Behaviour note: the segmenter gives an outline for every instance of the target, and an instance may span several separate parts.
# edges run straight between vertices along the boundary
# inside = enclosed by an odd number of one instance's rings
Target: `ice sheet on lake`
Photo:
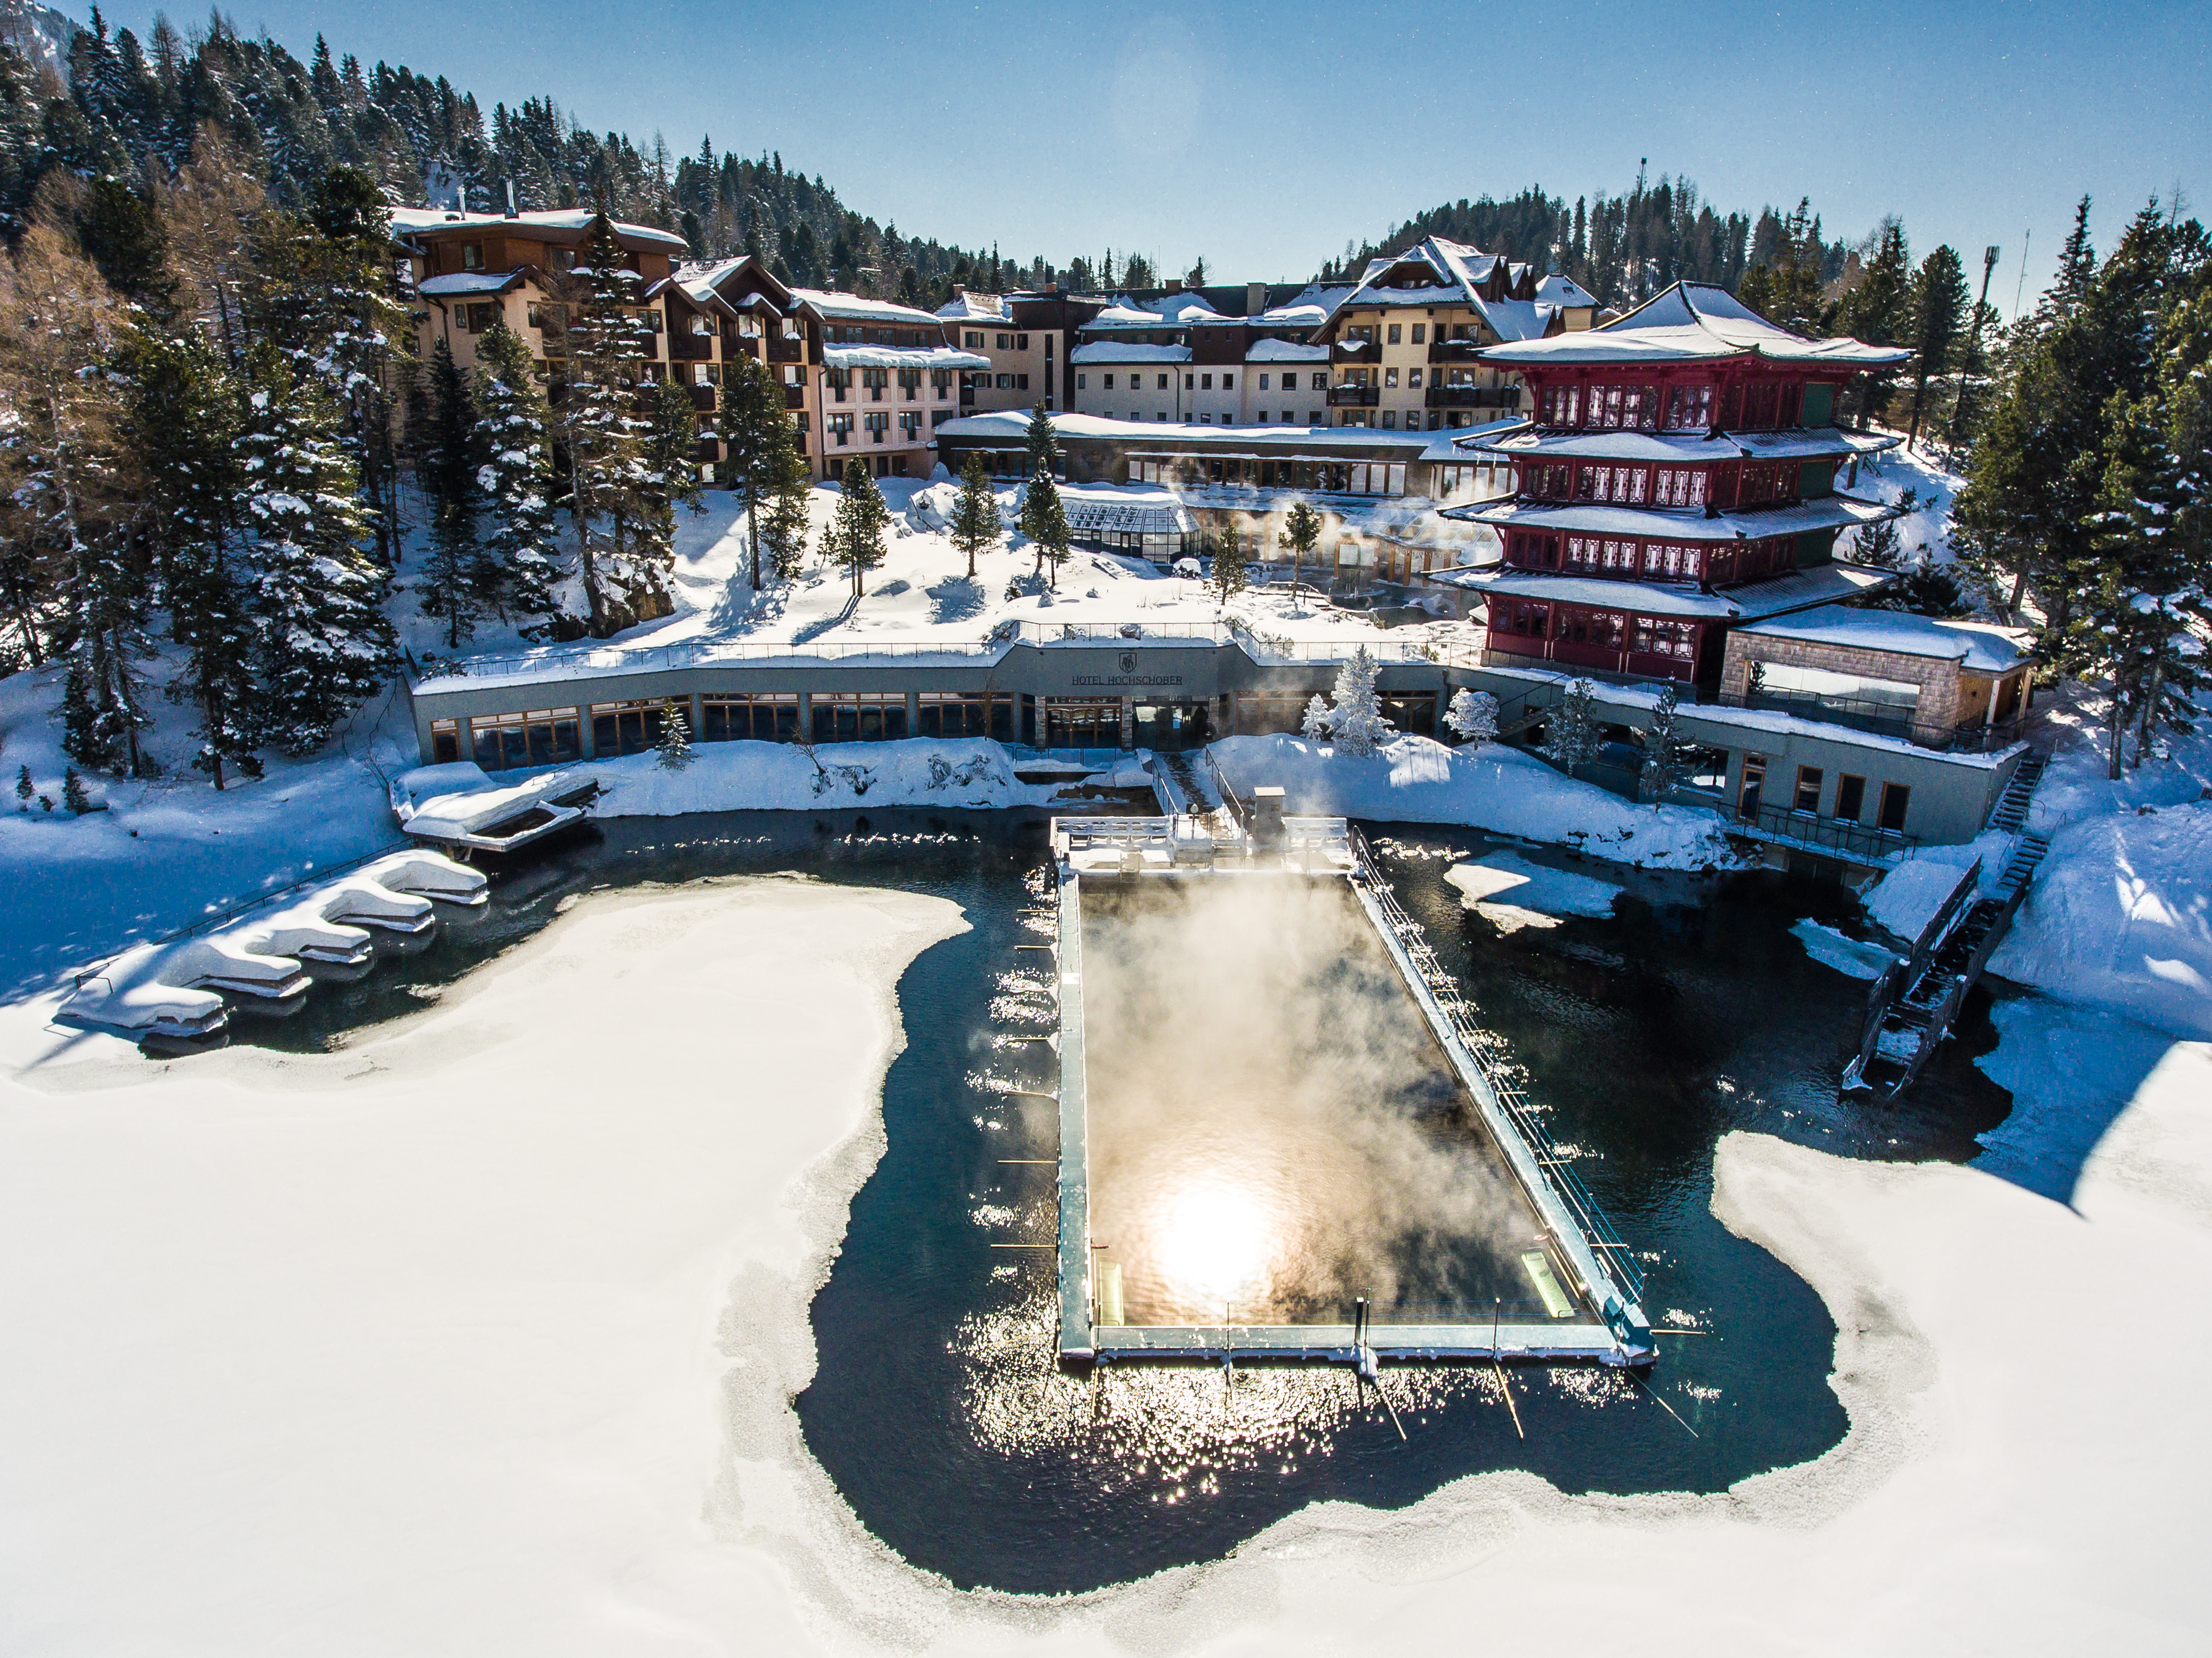
[[[1530,862],[1510,851],[1500,850],[1476,861],[1455,865],[1445,878],[1462,893],[1463,904],[1509,933],[1524,926],[1553,927],[1565,916],[1609,917],[1622,888],[1614,884]]]

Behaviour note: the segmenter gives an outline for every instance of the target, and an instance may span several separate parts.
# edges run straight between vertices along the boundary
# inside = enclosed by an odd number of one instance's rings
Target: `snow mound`
[[[1913,944],[1956,888],[1975,855],[1973,847],[1927,848],[1884,874],[1864,902],[1869,918],[1907,946]]]
[[[2002,976],[2038,986],[2060,999],[2107,1007],[2183,1036],[2212,1037],[2212,894],[2204,878],[2212,866],[2212,803],[2200,802],[2137,814],[2107,813],[2069,825],[2055,835],[2033,888],[1990,966]]]
[[[692,750],[693,762],[681,770],[664,769],[653,752],[596,763],[605,791],[595,809],[600,817],[656,816],[726,810],[805,810],[857,805],[993,808],[1050,804],[1054,788],[1020,784],[1004,746],[986,739],[945,740],[915,738],[895,742],[837,744],[814,750],[819,763],[798,745],[744,741],[702,744]]]
[[[1510,932],[1523,926],[1552,927],[1565,916],[1610,917],[1622,887],[1597,878],[1537,865],[1510,851],[1499,851],[1472,862],[1457,865],[1447,872],[1445,879],[1462,894],[1462,904]]]
[[[1802,917],[1789,930],[1800,939],[1811,958],[1849,977],[1870,981],[1878,977],[1894,956],[1879,945],[1850,938],[1838,931]]]
[[[1247,796],[1255,786],[1280,786],[1286,791],[1285,810],[1295,815],[1341,816],[1371,821],[1462,824],[1536,841],[1567,846],[1594,856],[1654,868],[1699,869],[1730,865],[1735,860],[1718,817],[1696,808],[1638,806],[1593,785],[1567,778],[1532,756],[1498,744],[1453,750],[1425,737],[1401,736],[1371,758],[1337,756],[1329,746],[1285,735],[1227,738],[1212,750],[1236,792]]]

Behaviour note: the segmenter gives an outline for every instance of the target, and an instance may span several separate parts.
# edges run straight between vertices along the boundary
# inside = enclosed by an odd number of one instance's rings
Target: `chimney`
[[[505,216],[509,219],[518,218],[513,181],[509,179],[505,185],[506,210]]]
[[[954,284],[953,294],[956,298],[964,298],[968,291],[965,284]]]
[[[1267,285],[1263,282],[1248,282],[1246,288],[1246,316],[1256,317],[1267,309]]]
[[[1049,295],[1057,295],[1060,291],[1060,284],[1056,279],[1047,283],[1045,287],[1045,293]]]

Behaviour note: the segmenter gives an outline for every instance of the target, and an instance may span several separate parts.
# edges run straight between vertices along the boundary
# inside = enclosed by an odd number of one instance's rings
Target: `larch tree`
[[[528,347],[502,322],[479,337],[476,372],[476,446],[481,457],[475,479],[486,527],[483,550],[497,574],[499,603],[504,615],[520,618],[525,638],[570,637],[574,621],[563,614],[558,590],[564,562],[551,496],[553,483],[547,434],[549,410],[534,378]]]
[[[245,430],[239,444],[245,481],[241,518],[253,537],[257,568],[253,599],[264,703],[262,737],[269,744],[301,756],[321,748],[356,706],[380,687],[398,652],[382,604],[384,581],[367,548],[372,531],[341,437],[342,416],[314,381],[300,378],[283,355],[264,346],[253,355]]]
[[[0,404],[9,414],[0,459],[8,474],[7,530],[30,550],[27,562],[46,588],[47,624],[68,646],[64,746],[77,760],[106,769],[142,770],[137,733],[150,721],[140,665],[152,652],[146,629],[152,602],[143,550],[131,530],[142,480],[119,440],[120,406],[112,362],[125,341],[125,306],[63,230],[43,222],[31,226],[11,258],[0,262]],[[40,625],[35,606],[27,606],[25,639],[37,660]]]
[[[1302,500],[1293,504],[1285,521],[1283,538],[1292,552],[1292,600],[1294,606],[1299,598],[1301,573],[1304,562],[1314,553],[1322,529],[1322,521],[1309,503]]]
[[[959,494],[949,525],[949,537],[955,549],[966,557],[968,579],[975,580],[978,555],[998,547],[1002,531],[995,494],[979,452],[971,451],[963,466]]]
[[[864,462],[856,458],[848,461],[842,480],[842,493],[830,525],[823,533],[824,560],[848,571],[855,603],[862,596],[864,572],[882,566],[887,553],[884,537],[890,514]]]

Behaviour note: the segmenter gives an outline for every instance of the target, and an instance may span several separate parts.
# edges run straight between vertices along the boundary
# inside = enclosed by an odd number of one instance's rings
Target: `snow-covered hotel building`
[[[1335,425],[1431,431],[1472,426],[1516,413],[1522,407],[1518,379],[1509,362],[1485,357],[1486,348],[1589,330],[1596,319],[1596,300],[1564,276],[1538,276],[1531,266],[1434,236],[1402,252],[1370,260],[1358,285],[1339,296],[1312,338],[1327,350],[1327,408]]]
[[[1085,323],[1071,360],[1073,394],[1066,406],[1076,412],[1110,420],[1208,426],[1322,426],[1333,423],[1327,417],[1328,354],[1310,343],[1340,291],[1312,287],[1274,299],[1266,284],[1253,283],[1243,291],[1243,311],[1232,315],[1216,307],[1237,300],[1190,288],[1149,298],[1118,297]]]

